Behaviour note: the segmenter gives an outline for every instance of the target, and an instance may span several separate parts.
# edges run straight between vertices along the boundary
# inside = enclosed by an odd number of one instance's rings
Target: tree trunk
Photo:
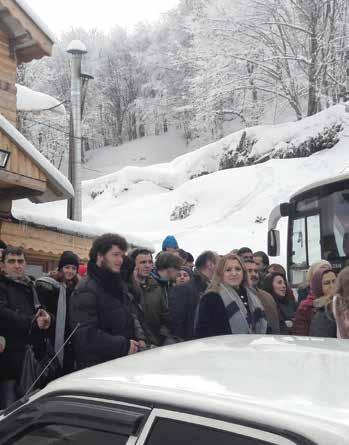
[[[317,98],[317,81],[316,77],[317,61],[318,43],[317,40],[316,31],[317,30],[313,29],[313,34],[311,38],[310,44],[310,48],[311,60],[308,73],[308,80],[309,84],[308,91],[308,107],[307,116],[311,116],[317,113],[318,109]]]

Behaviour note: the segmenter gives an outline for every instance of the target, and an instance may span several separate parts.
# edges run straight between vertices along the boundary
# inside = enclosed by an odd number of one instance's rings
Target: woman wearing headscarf
[[[329,270],[331,270],[331,266],[326,262],[319,262],[312,266],[309,270],[313,269],[312,270],[310,284],[310,290],[306,299],[301,302],[298,306],[292,331],[293,335],[302,336],[308,336],[309,334],[310,327],[314,312],[314,300],[318,299],[324,295],[323,291],[322,280],[323,275]]]
[[[266,334],[269,330],[263,307],[255,293],[251,288],[248,277],[248,273],[244,264],[238,256],[233,254],[228,254],[219,260],[212,282],[207,292],[203,296],[198,307],[197,322],[195,328],[195,337],[200,338],[222,335],[237,334]]]
[[[318,281],[317,285],[318,289],[318,293],[322,295],[314,301],[314,305],[315,311],[310,325],[309,334],[310,336],[336,338],[337,336],[337,327],[332,305],[336,287],[336,276],[332,269],[327,269],[325,270],[320,270],[314,275],[313,282],[317,277]]]
[[[306,275],[306,277],[305,281],[301,284],[297,290],[298,298],[297,297],[298,304],[307,299],[311,296],[311,284],[314,273],[319,269],[323,267],[330,267],[331,269],[331,264],[326,260],[321,260],[319,261],[314,263],[310,266]]]

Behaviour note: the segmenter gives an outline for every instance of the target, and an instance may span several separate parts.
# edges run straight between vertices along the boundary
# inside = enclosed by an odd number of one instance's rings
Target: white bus
[[[307,270],[311,264],[321,259],[326,259],[331,263],[334,269],[338,271],[349,263],[349,173],[341,175],[311,184],[303,188],[293,195],[288,203],[283,203],[274,208],[269,217],[268,234],[268,255],[277,257],[280,253],[280,236],[277,226],[279,220],[283,217],[288,217],[287,256],[287,270],[290,283],[294,288],[304,281]]]

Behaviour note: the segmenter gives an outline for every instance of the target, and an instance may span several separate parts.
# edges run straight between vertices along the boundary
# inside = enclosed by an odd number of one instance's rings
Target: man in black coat
[[[195,268],[192,279],[188,283],[174,287],[171,291],[169,298],[169,305],[171,324],[171,334],[185,341],[190,340],[194,338],[194,326],[196,310],[201,297],[205,292],[211,280],[216,267],[217,255],[211,251],[204,251],[197,259],[195,263]]]
[[[0,336],[4,337],[6,344],[4,351],[0,356],[0,406],[4,408],[16,400],[16,386],[20,377],[22,365],[25,353],[26,344],[32,344],[37,355],[44,350],[44,341],[51,323],[51,316],[34,300],[34,287],[33,280],[26,273],[26,264],[23,249],[9,246],[3,252],[2,274],[0,276]]]
[[[111,234],[105,234],[95,240],[90,251],[90,259],[88,264],[87,277],[80,281],[75,290],[70,301],[70,329],[73,330],[79,326],[73,337],[73,341],[78,370],[137,352],[139,348],[138,342],[134,340],[135,336],[134,322],[126,297],[120,273],[124,255],[127,249],[127,242],[122,236]]]

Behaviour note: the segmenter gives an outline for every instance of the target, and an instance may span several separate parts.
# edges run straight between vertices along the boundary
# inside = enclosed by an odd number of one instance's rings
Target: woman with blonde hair
[[[269,330],[263,307],[254,291],[251,288],[246,267],[240,258],[234,254],[228,254],[219,260],[211,285],[200,301],[195,329],[195,337],[200,338],[223,335],[236,334],[266,334]]]

